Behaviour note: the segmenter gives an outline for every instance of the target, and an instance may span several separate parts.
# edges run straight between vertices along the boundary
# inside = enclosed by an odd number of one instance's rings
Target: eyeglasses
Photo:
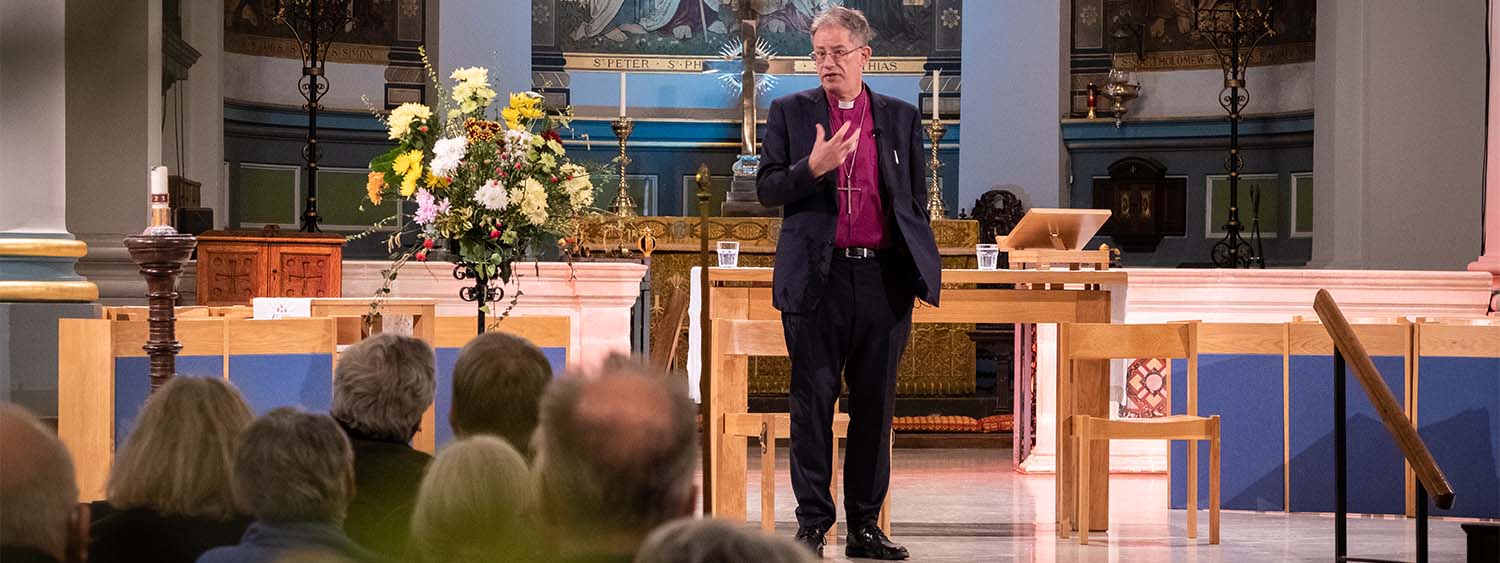
[[[857,52],[864,47],[860,47],[851,50],[849,49],[838,48],[833,51],[815,51],[809,54],[809,57],[815,62],[821,63],[826,59],[830,57],[836,62],[842,61],[846,57],[853,53]]]

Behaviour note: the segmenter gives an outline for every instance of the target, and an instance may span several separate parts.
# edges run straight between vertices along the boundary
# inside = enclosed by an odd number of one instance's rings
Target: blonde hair
[[[149,508],[165,514],[226,519],[238,514],[231,488],[233,462],[241,431],[251,422],[253,415],[237,390],[220,378],[177,376],[159,389],[146,401],[134,428],[116,456],[107,487],[108,501],[117,508]]]
[[[442,450],[428,467],[421,482],[413,513],[411,531],[414,544],[428,561],[480,561],[503,556],[518,549],[520,514],[529,502],[530,493],[528,468],[520,453],[503,439],[489,435],[476,435],[455,442]]]

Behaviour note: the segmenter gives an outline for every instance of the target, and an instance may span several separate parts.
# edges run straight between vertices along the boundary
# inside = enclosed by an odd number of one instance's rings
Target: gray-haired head
[[[172,379],[148,398],[134,427],[111,468],[107,491],[110,504],[118,509],[147,508],[164,514],[225,519],[239,513],[230,487],[235,452],[240,434],[254,417],[237,390],[222,378],[178,376]]]
[[[707,563],[730,562],[780,563],[810,563],[815,560],[810,552],[788,539],[758,532],[727,521],[715,518],[683,518],[657,528],[642,545],[635,558],[636,563]]]
[[[54,434],[26,409],[10,403],[0,403],[0,545],[8,547],[26,547],[43,551],[60,560],[65,558],[70,549],[70,541],[80,525],[77,505],[79,495],[69,454]]]
[[[347,349],[340,355],[334,377],[331,415],[354,432],[373,438],[400,441],[409,441],[418,428],[423,414],[432,402],[435,386],[435,362],[433,349],[420,339],[392,334],[382,334],[367,339]]]
[[[540,399],[552,377],[551,365],[538,347],[523,338],[501,332],[489,332],[478,336],[465,345],[459,354],[453,372],[452,407],[450,414],[450,423],[456,435],[492,434],[501,437],[525,455],[531,449],[530,441],[538,422]]]
[[[554,383],[543,398],[536,440],[536,501],[544,523],[571,536],[567,541],[580,541],[585,537],[611,536],[639,541],[661,523],[692,513],[696,491],[692,479],[696,456],[694,407],[681,389],[673,388],[665,377],[652,374],[640,366],[612,360],[605,362],[616,371],[570,375]]]
[[[428,467],[422,479],[412,516],[411,534],[413,542],[426,560],[460,563],[471,561],[489,561],[503,553],[513,553],[521,547],[523,509],[530,504],[530,476],[526,461],[510,444],[496,436],[478,435],[462,439],[443,448]]]
[[[273,410],[252,422],[244,431],[235,458],[233,487],[235,496],[244,510],[259,520],[271,522],[342,522],[353,491],[353,453],[348,439],[337,423],[327,416],[305,413],[289,406]]]
[[[810,35],[815,35],[822,29],[829,26],[841,27],[849,32],[849,38],[855,42],[857,46],[866,46],[875,36],[875,32],[861,10],[839,6],[835,6],[822,11],[814,17],[810,26]]]

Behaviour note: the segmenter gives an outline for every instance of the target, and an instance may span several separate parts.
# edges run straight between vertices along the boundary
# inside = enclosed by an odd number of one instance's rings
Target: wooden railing
[[[1409,418],[1405,413],[1337,304],[1326,290],[1319,290],[1314,300],[1314,309],[1335,346],[1334,398],[1336,507],[1335,561],[1385,561],[1376,559],[1347,558],[1347,465],[1345,369],[1346,362],[1352,363],[1355,377],[1417,477],[1417,523],[1416,528],[1417,562],[1427,562],[1427,497],[1429,493],[1438,508],[1449,509],[1453,505],[1455,494],[1449,482]]]

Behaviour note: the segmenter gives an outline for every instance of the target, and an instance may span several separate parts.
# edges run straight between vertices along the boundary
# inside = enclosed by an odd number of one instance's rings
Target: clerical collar
[[[855,104],[855,100],[837,100],[837,107],[844,110],[853,109]]]

